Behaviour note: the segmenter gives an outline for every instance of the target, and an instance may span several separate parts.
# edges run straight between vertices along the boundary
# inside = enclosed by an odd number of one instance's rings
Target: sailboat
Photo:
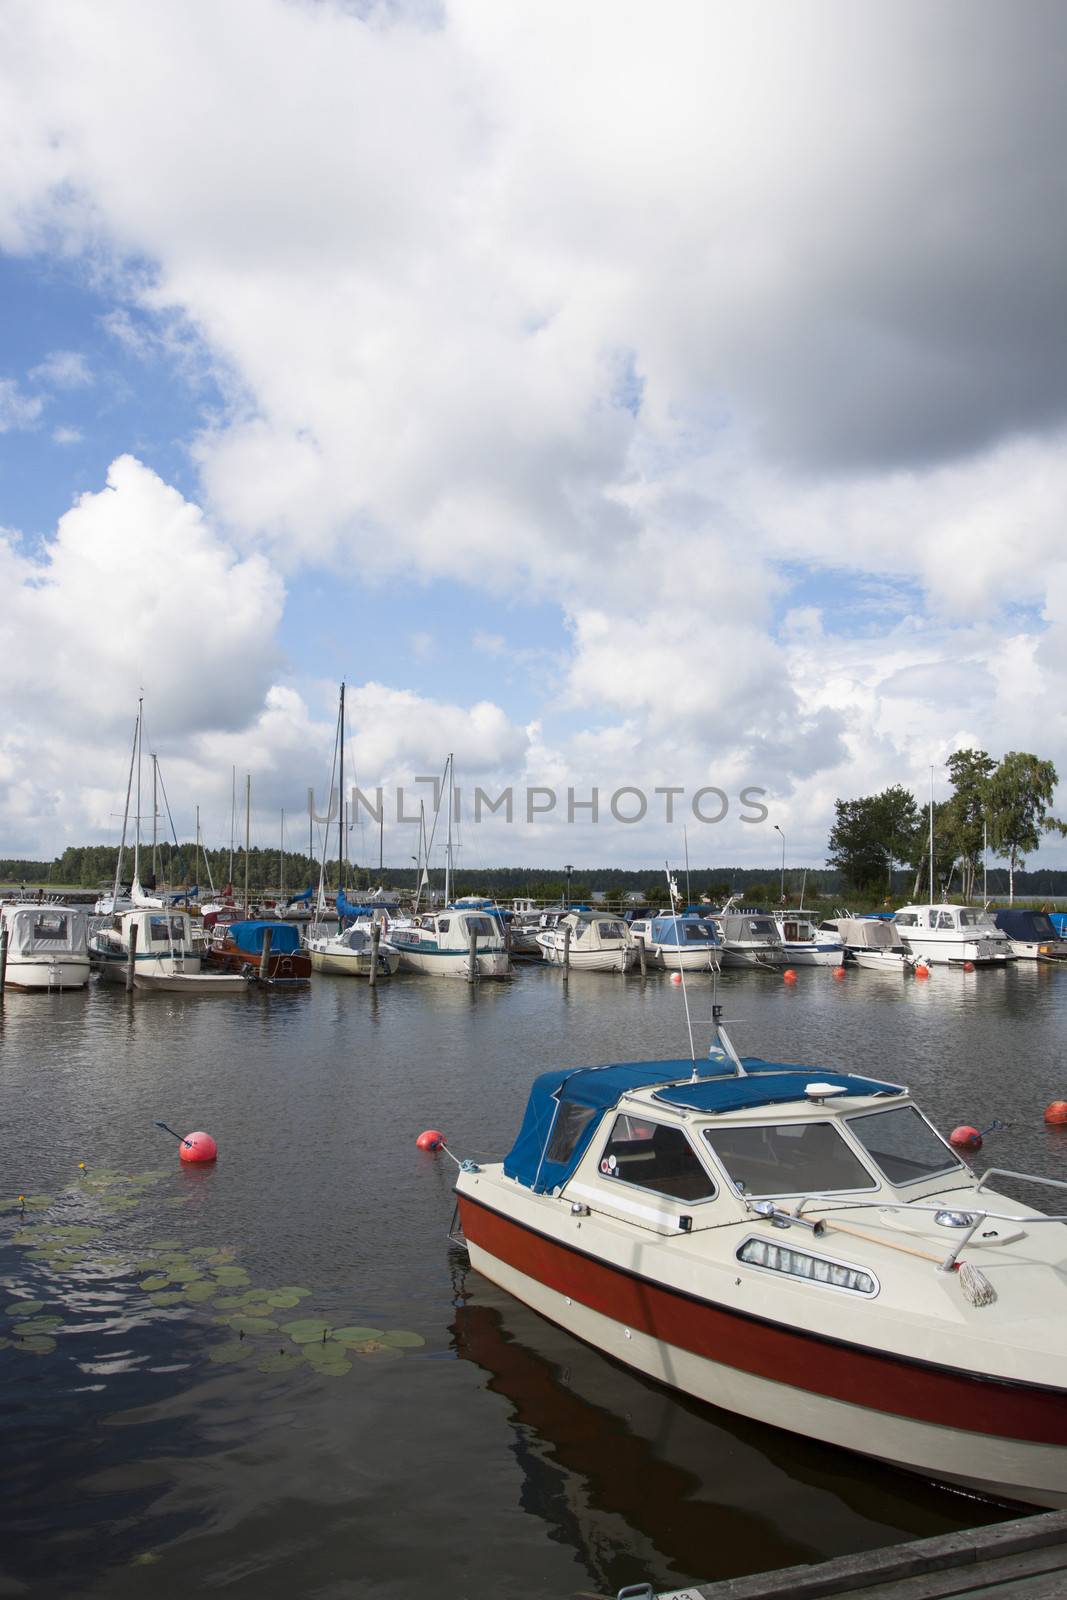
[[[339,752],[338,854],[337,931],[332,933],[320,928],[308,934],[305,943],[313,971],[355,976],[368,977],[375,968],[378,976],[392,976],[399,964],[399,955],[385,943],[379,943],[376,953],[373,932],[373,917],[360,915],[362,908],[349,906],[344,894],[344,882],[347,851],[345,847],[346,807],[344,801],[344,767],[345,685],[343,681],[340,686],[337,745]],[[325,903],[325,842],[317,903],[323,908]],[[356,912],[355,920],[346,927],[346,911]]]

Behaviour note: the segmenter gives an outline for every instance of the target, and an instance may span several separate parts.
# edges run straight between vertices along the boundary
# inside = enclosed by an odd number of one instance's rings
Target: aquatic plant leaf
[[[288,1351],[281,1350],[263,1358],[258,1363],[258,1371],[265,1373],[274,1373],[296,1368],[305,1364],[305,1355],[299,1350]]]
[[[266,1303],[276,1309],[294,1309],[300,1304],[300,1297],[295,1294],[283,1291],[269,1291],[266,1295]]]
[[[145,1248],[152,1250],[161,1252],[182,1250],[182,1241],[174,1238],[166,1238],[160,1240],[150,1241]]]
[[[226,1264],[234,1261],[237,1253],[236,1248],[230,1244],[215,1248],[207,1258],[210,1264],[215,1265]]]
[[[401,1349],[423,1347],[426,1342],[422,1336],[413,1331],[393,1329],[384,1332],[381,1336],[385,1343],[394,1348]]]
[[[296,1296],[298,1300],[310,1297],[312,1293],[312,1289],[300,1286],[285,1285],[269,1291],[271,1293],[276,1293]]]
[[[351,1370],[351,1364],[346,1354],[340,1347],[329,1344],[314,1343],[302,1347],[304,1355],[310,1364],[317,1370],[329,1371],[333,1370],[346,1371]]]
[[[380,1330],[368,1327],[354,1326],[347,1326],[331,1331],[331,1339],[342,1345],[349,1346],[360,1346],[373,1339],[380,1339],[382,1335]]]
[[[247,1336],[262,1335],[276,1331],[278,1327],[277,1322],[269,1318],[246,1315],[234,1315],[227,1319],[229,1326],[237,1332],[242,1332]]]
[[[84,1245],[101,1237],[102,1230],[98,1227],[90,1226],[65,1225],[63,1226],[49,1226],[39,1230],[38,1237],[51,1242],[73,1245]]]
[[[138,1286],[141,1290],[148,1293],[165,1289],[173,1280],[169,1275],[161,1273],[145,1278]]]
[[[30,1211],[45,1210],[54,1203],[54,1196],[41,1194],[43,1195],[16,1197],[0,1201],[0,1211],[18,1211],[23,1210]]]
[[[314,1319],[299,1319],[282,1324],[280,1328],[296,1343],[302,1345],[317,1341],[322,1341],[323,1335],[329,1333],[328,1325],[323,1318]]]
[[[211,1361],[218,1364],[237,1363],[248,1359],[255,1353],[256,1347],[251,1341],[235,1340],[213,1347],[208,1354]]]
[[[200,1281],[206,1281],[203,1272],[197,1267],[187,1264],[176,1263],[167,1266],[166,1270],[173,1281],[183,1284],[190,1284]]]
[[[9,1303],[4,1309],[5,1315],[13,1317],[23,1316],[30,1317],[35,1315],[44,1309],[45,1302],[34,1300],[26,1300]]]
[[[141,1198],[134,1196],[109,1195],[101,1198],[100,1203],[103,1208],[111,1211],[133,1209],[141,1204]]]
[[[214,1304],[221,1309],[227,1310],[245,1307],[249,1302],[257,1297],[255,1291],[245,1291],[240,1293],[219,1295],[215,1298]]]
[[[226,1265],[214,1268],[214,1275],[217,1282],[225,1287],[247,1285],[251,1282],[250,1274],[244,1268]]]
[[[10,1332],[13,1337],[22,1338],[31,1337],[37,1334],[48,1333],[63,1323],[63,1317],[55,1315],[48,1316],[38,1316],[22,1321],[13,1324]]]
[[[171,1306],[185,1301],[186,1297],[184,1292],[169,1290],[167,1291],[151,1293],[149,1297],[155,1305],[162,1307]]]
[[[57,1341],[53,1338],[42,1334],[27,1338],[19,1343],[18,1348],[25,1352],[36,1355],[47,1355],[53,1353],[57,1347]]]
[[[206,1280],[201,1280],[186,1285],[183,1292],[183,1298],[193,1304],[205,1304],[214,1298],[215,1286]]]
[[[191,1258],[203,1258],[210,1259],[218,1255],[217,1247],[211,1245],[206,1246],[198,1246],[192,1247],[187,1251],[187,1255]]]
[[[17,1230],[11,1237],[11,1242],[18,1246],[32,1246],[44,1241],[45,1231],[38,1226],[36,1227],[24,1227]]]

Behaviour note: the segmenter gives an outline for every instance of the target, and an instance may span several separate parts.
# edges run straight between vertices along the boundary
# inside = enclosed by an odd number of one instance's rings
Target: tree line
[[[1017,875],[1048,833],[1067,835],[1067,825],[1051,814],[1058,777],[1054,763],[1027,752],[1009,752],[998,762],[985,751],[968,748],[955,751],[946,764],[952,790],[950,797],[933,806],[934,859],[931,873],[928,812],[907,788],[896,784],[874,795],[835,802],[835,821],[829,837],[828,865],[838,870],[846,887],[867,894],[892,891],[894,870],[907,867],[914,874],[913,899],[925,888],[933,901],[954,888],[961,900],[974,899],[986,851],[1007,863],[1009,898],[1014,898]]]

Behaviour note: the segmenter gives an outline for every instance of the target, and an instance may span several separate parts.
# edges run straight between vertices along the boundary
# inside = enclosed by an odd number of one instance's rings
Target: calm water
[[[452,1162],[414,1149],[419,1130],[441,1127],[459,1155],[497,1157],[512,1140],[533,1074],[546,1066],[686,1053],[681,993],[662,980],[576,973],[565,991],[559,973],[529,968],[509,986],[407,977],[379,987],[320,976],[306,995],[198,999],[102,991],[62,996],[7,995],[0,1075],[5,1174],[0,1195],[55,1196],[49,1208],[0,1215],[0,1307],[27,1298],[61,1323],[38,1333],[45,1353],[0,1348],[5,1490],[0,1498],[0,1595],[179,1596],[193,1585],[237,1597],[560,1597],[608,1593],[645,1578],[662,1587],[809,1560],[996,1519],[1003,1510],[792,1436],[700,1408],[614,1366],[485,1283],[450,1242]],[[795,990],[762,972],[727,974],[719,985],[735,1039],[747,1054],[877,1072],[909,1082],[943,1128],[1002,1117],[1010,1126],[986,1142],[988,1161],[1063,1177],[1067,1140],[1041,1122],[1046,1102],[1067,1096],[1067,972],[1019,966],[1007,973],[936,972],[928,983],[852,971],[842,983],[803,969]],[[365,1334],[348,1370],[259,1370],[289,1339],[261,1323],[270,1317],[402,1334],[395,1343]],[[243,1311],[195,1298],[196,1273],[231,1277],[218,1296],[286,1286],[310,1291],[240,1335],[215,1319]],[[213,1132],[221,1149],[216,1168],[184,1171],[156,1119]],[[157,1304],[138,1286],[169,1263],[178,1276]],[[710,1017],[710,980],[690,982],[693,1016]],[[43,1236],[38,1228],[92,1230]]]

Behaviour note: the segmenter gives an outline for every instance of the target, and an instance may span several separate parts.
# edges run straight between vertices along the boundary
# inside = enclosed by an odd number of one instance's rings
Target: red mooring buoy
[[[436,1150],[445,1144],[445,1136],[437,1129],[427,1129],[418,1136],[416,1142],[417,1148],[427,1151],[432,1151]]]
[[[196,1131],[185,1135],[179,1146],[180,1161],[187,1163],[210,1163],[217,1159],[217,1142],[208,1132]]]
[[[930,974],[930,970],[928,966],[923,963],[918,963],[914,969],[914,977],[924,979],[929,978]]]
[[[842,963],[832,968],[832,972],[833,978],[839,980],[845,978],[845,969]]]
[[[975,964],[970,961],[965,961],[963,964],[963,970],[966,972],[975,972]]]
[[[1058,1125],[1067,1123],[1067,1101],[1053,1101],[1045,1108],[1044,1119],[1047,1124]]]
[[[952,1130],[949,1137],[950,1144],[957,1147],[976,1150],[981,1148],[983,1141],[981,1133],[975,1127],[968,1125],[962,1125]]]
[[[671,984],[677,986],[681,985],[682,981],[682,976],[680,971],[677,971],[673,973],[672,972],[670,980]]]

